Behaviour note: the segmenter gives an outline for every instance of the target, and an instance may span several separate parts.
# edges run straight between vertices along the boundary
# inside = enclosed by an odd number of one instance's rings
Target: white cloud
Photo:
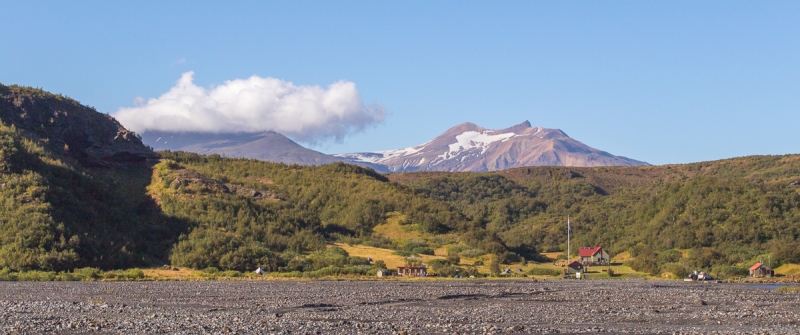
[[[227,81],[222,85],[207,89],[193,84],[194,71],[183,74],[177,84],[166,93],[157,98],[152,98],[144,102],[137,97],[133,107],[121,108],[113,115],[127,128],[140,133],[148,131],[199,132],[221,133],[234,132],[255,132],[272,130],[300,141],[312,143],[332,138],[338,141],[348,134],[362,130],[366,127],[383,121],[386,113],[382,105],[365,105],[354,83],[346,81],[338,81],[325,88],[317,86],[298,86],[280,79],[255,77]]]

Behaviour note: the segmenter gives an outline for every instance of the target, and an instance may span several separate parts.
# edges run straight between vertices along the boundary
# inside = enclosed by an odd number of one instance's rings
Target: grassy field
[[[395,269],[399,266],[405,266],[406,262],[403,256],[392,254],[396,251],[389,249],[384,249],[361,245],[351,245],[340,243],[335,243],[334,245],[342,248],[347,251],[350,256],[356,256],[368,258],[372,258],[374,261],[383,260],[386,264],[387,268],[391,269]],[[441,258],[428,255],[420,255],[419,257],[423,263],[435,258]]]
[[[429,240],[433,238],[433,235],[424,233],[422,231],[417,225],[402,225],[399,223],[406,219],[405,215],[394,214],[389,216],[386,221],[386,223],[375,226],[373,230],[374,234],[385,236],[397,243],[401,245],[408,240]]]
[[[563,252],[545,252],[540,254],[552,260],[556,260],[559,256],[567,254]]]
[[[149,278],[156,278],[160,280],[193,280],[203,278],[201,271],[189,269],[181,268],[177,270],[170,269],[170,270],[159,268],[154,269],[143,269],[145,276]]]
[[[797,276],[795,277],[800,277],[800,264],[786,264],[774,269],[774,270],[777,275],[783,275],[791,277],[793,275]]]
[[[344,249],[352,256],[368,257],[374,260],[383,260],[389,269],[395,269],[406,264],[404,257],[393,254],[395,250],[384,249],[361,245],[351,245],[340,243],[336,243],[335,245]],[[588,268],[588,278],[609,278],[607,271],[610,267],[615,275],[613,278],[630,278],[633,276],[640,277],[645,274],[637,272],[628,267],[620,265],[614,265],[612,266],[597,266]],[[540,268],[560,272],[566,268],[550,263],[539,263],[529,262],[526,264],[519,263],[509,264],[501,264],[501,269],[510,269],[513,274],[527,274],[531,269]],[[485,264],[477,266],[479,273],[486,274],[490,274],[489,265],[491,262],[491,255],[486,255],[476,258],[462,258],[460,266],[470,266],[480,259]],[[424,255],[420,255],[420,259],[424,263],[432,259],[438,258],[443,259],[446,255],[447,245],[436,249],[436,256]],[[540,276],[536,275],[540,278],[549,276]]]
[[[613,256],[611,260],[611,263],[623,263],[631,258],[630,253],[628,252],[622,252],[618,254]]]

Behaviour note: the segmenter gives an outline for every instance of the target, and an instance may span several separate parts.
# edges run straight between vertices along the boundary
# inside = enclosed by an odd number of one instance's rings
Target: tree
[[[500,270],[499,257],[496,255],[494,255],[490,264],[490,272],[493,276],[497,276],[500,274]]]
[[[446,258],[447,262],[453,265],[458,265],[460,262],[460,256],[456,253],[448,253],[448,254]]]

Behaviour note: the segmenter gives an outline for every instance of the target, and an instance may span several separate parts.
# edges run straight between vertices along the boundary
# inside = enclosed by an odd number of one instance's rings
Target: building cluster
[[[563,273],[565,277],[578,278],[585,277],[586,270],[590,266],[606,266],[610,265],[610,254],[598,244],[593,247],[579,247],[579,259],[568,261]],[[382,277],[394,275],[400,276],[421,277],[428,277],[427,266],[423,264],[418,266],[398,266],[396,273],[386,269],[378,270],[377,276]],[[754,278],[767,277],[774,277],[774,271],[759,261],[749,269],[749,276]],[[685,280],[706,280],[713,279],[707,272],[693,271]]]

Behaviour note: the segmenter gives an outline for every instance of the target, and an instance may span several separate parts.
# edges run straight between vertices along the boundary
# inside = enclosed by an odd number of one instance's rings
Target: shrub
[[[61,272],[56,275],[56,276],[54,280],[59,281],[78,281],[82,280],[80,277],[76,276],[72,273],[66,272]]]
[[[101,270],[97,268],[85,267],[86,268],[81,268],[73,270],[73,275],[80,280],[92,280],[101,278],[102,274]]]
[[[363,239],[363,244],[369,246],[386,249],[395,249],[399,246],[395,243],[389,238],[381,235],[373,235]]]
[[[503,253],[499,255],[500,260],[499,261],[500,263],[505,264],[511,264],[516,263],[520,261],[520,257],[518,254],[511,252],[503,252]]]
[[[311,262],[312,261],[301,255],[296,254],[284,253],[283,256],[284,259],[288,259],[285,266],[280,268],[281,271],[290,272],[295,271],[299,271],[301,272],[311,268]]]
[[[17,278],[18,281],[51,281],[55,280],[56,276],[56,272],[36,271],[24,271],[18,273]]]
[[[718,263],[723,257],[721,253],[714,249],[710,248],[703,248],[698,247],[690,249],[688,256],[688,260],[691,265],[698,268],[708,268],[712,266],[712,264]]]
[[[670,263],[665,265],[664,264],[663,270],[670,273],[674,274],[676,277],[680,278],[684,278],[689,275],[689,270],[686,269],[682,264],[676,263]]]
[[[678,251],[673,249],[669,249],[661,252],[657,256],[659,263],[663,264],[666,263],[672,263],[680,261],[682,257],[682,254]]]
[[[497,256],[493,257],[492,256],[492,260],[490,264],[490,273],[494,276],[496,276],[500,274],[500,264]]]
[[[452,277],[457,275],[461,275],[463,276],[466,274],[462,268],[456,266],[446,265],[437,271],[441,276],[446,277]]]
[[[427,260],[427,265],[434,271],[438,273],[443,268],[450,265],[446,260],[442,259],[432,259],[428,261]]]
[[[530,275],[549,276],[560,276],[562,272],[560,269],[549,268],[543,267],[535,267],[526,272]]]
[[[125,279],[130,280],[142,279],[145,277],[144,273],[141,269],[135,268],[125,271]]]
[[[473,276],[477,277],[480,275],[476,267],[468,267],[464,269],[464,271],[466,276]]]
[[[395,255],[398,255],[404,257],[409,257],[413,255],[416,255],[411,252],[411,251],[402,250],[398,250],[392,253]]]
[[[353,257],[348,257],[348,265],[354,266],[357,265],[370,265],[370,263],[368,259],[364,257],[356,256],[351,256]]]
[[[238,271],[234,270],[229,270],[219,273],[224,277],[241,277],[242,275],[242,273]]]
[[[773,246],[771,249],[772,255],[773,265],[778,265],[788,263],[800,263],[800,242],[794,241],[787,241],[783,240],[773,242]]]
[[[480,249],[469,249],[463,251],[459,253],[461,257],[470,258],[480,257],[481,256],[486,254],[486,252]]]
[[[429,247],[419,247],[412,249],[411,253],[415,254],[434,255],[435,255],[435,253],[433,249]]]
[[[460,262],[460,256],[456,253],[448,253],[447,258],[446,257],[447,262],[453,265],[458,265]]]
[[[252,243],[238,248],[221,256],[219,260],[219,264],[221,268],[229,270],[246,271],[254,270],[259,267],[270,269],[274,269],[276,261],[275,256],[271,251],[266,248],[255,243]]]
[[[741,267],[736,266],[724,265],[713,266],[712,271],[716,277],[720,279],[724,279],[738,277],[744,277],[749,274],[749,270]]]
[[[368,273],[369,267],[361,266],[338,267],[334,266],[329,266],[324,268],[309,272],[304,273],[305,277],[315,278],[342,275],[364,275]]]
[[[398,250],[398,255],[401,250],[406,252],[409,254],[419,254],[434,255],[434,250],[428,246],[427,242],[423,240],[409,240],[404,244],[400,250]]]
[[[321,269],[329,266],[342,267],[346,266],[349,262],[349,254],[343,249],[339,247],[333,247],[310,254],[308,258],[311,262],[310,268],[307,266],[304,271],[312,271]]]
[[[458,254],[465,251],[469,249],[467,246],[460,244],[457,245],[448,247],[447,249],[447,253],[450,254]]]

